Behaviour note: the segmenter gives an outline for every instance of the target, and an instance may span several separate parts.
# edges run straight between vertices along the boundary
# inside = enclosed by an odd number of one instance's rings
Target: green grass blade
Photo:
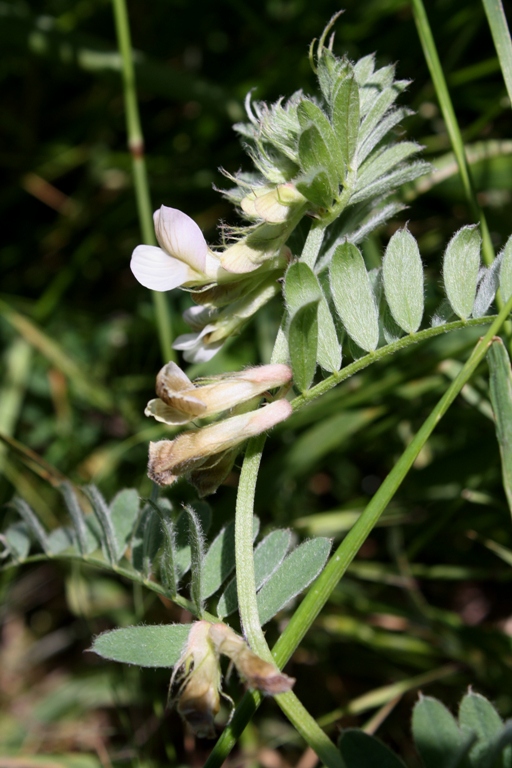
[[[510,103],[512,104],[512,43],[503,6],[501,0],[482,0],[489,24],[505,82]]]
[[[509,355],[501,339],[496,339],[491,345],[488,356],[490,375],[490,395],[495,418],[497,436],[500,449],[503,483],[509,507],[512,513],[512,373]]]
[[[101,410],[110,412],[113,408],[113,399],[109,390],[98,382],[93,382],[89,376],[84,375],[84,371],[55,340],[51,338],[40,328],[28,318],[10,307],[6,302],[0,301],[0,313],[5,319],[32,347],[36,349],[52,364],[71,380],[76,391],[86,400]]]
[[[457,162],[464,191],[474,217],[476,221],[480,221],[483,241],[483,257],[487,267],[493,262],[495,255],[486,220],[484,215],[478,203],[470,168],[466,156],[463,141],[445,78],[423,2],[423,0],[411,0],[414,17],[418,33],[440,106]]]
[[[506,320],[512,307],[512,297],[474,349],[465,365],[446,391],[382,484],[355,525],[339,546],[291,619],[286,629],[277,642],[272,652],[279,666],[284,664],[307,631],[360,548],[386,508],[412,466],[416,458],[439,422],[486,354],[492,339]]]

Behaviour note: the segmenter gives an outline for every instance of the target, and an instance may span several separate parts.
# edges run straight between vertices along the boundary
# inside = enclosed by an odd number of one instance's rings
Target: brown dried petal
[[[195,735],[201,738],[215,738],[214,719],[220,708],[220,687],[221,675],[218,654],[209,637],[209,623],[205,621],[197,621],[192,624],[186,645],[176,666],[171,681],[171,686],[175,675],[181,671],[185,670],[185,679],[177,695],[178,702],[177,710],[190,726]]]
[[[210,638],[217,651],[231,659],[239,674],[247,683],[250,688],[255,688],[267,694],[274,695],[287,692],[293,687],[296,680],[280,672],[273,664],[266,661],[253,652],[244,640],[229,627],[223,623],[211,624],[210,631]]]
[[[180,715],[189,725],[194,734],[200,738],[215,738],[216,734],[214,726],[214,719],[220,708],[219,693],[208,679],[198,679],[193,672],[179,695],[177,710]]]
[[[169,362],[159,371],[156,381],[156,393],[163,402],[168,405],[192,416],[198,416],[206,410],[206,405],[202,402],[194,397],[195,386],[188,378],[184,372],[173,362]]]

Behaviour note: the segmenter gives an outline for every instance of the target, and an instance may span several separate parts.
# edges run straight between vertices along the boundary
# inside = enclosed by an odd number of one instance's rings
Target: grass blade
[[[414,18],[420,40],[431,76],[457,162],[465,194],[475,220],[480,222],[483,242],[483,257],[486,265],[490,266],[494,259],[494,250],[485,217],[478,203],[471,172],[465,153],[464,144],[434,40],[424,5],[422,0],[412,0],[412,6]]]
[[[506,86],[510,104],[512,105],[512,43],[504,10],[501,0],[482,0],[487,17]]]
[[[491,345],[488,356],[490,375],[490,396],[495,418],[497,437],[500,449],[503,483],[509,507],[512,514],[512,373],[510,361],[506,348],[501,339],[495,339]]]

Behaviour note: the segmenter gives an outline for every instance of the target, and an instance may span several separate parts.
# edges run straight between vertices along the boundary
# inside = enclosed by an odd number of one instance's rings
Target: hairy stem
[[[428,328],[400,338],[396,341],[367,354],[328,377],[295,398],[291,404],[295,411],[301,410],[305,406],[342,382],[376,362],[394,354],[415,344],[451,331],[469,327],[487,325],[495,320],[497,316],[486,316],[481,318],[477,318],[466,321],[458,320],[439,326]]]
[[[260,624],[257,601],[254,568],[252,524],[256,483],[263,449],[267,437],[263,434],[249,440],[242,468],[238,490],[235,521],[235,548],[237,588],[240,618],[245,636],[253,650],[261,657],[273,663],[273,658]],[[342,768],[339,752],[329,738],[317,724],[292,692],[276,696],[276,700],[296,729],[329,768]]]
[[[266,438],[264,433],[251,439],[248,444],[245,455],[240,476],[237,496],[235,522],[235,556],[237,589],[240,618],[245,637],[254,651],[264,658],[271,657],[260,623],[256,595],[253,550],[253,520],[254,500],[256,484],[262,453]]]

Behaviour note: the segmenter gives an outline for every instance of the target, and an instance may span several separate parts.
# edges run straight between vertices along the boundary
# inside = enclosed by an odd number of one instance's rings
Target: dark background
[[[108,498],[127,485],[149,493],[145,470],[148,440],[165,433],[142,416],[162,362],[149,292],[136,283],[129,269],[130,252],[141,241],[126,142],[123,99],[111,4],[104,1],[6,2],[0,8],[2,109],[0,114],[1,214],[0,336],[4,358],[0,428],[77,483],[95,481]],[[470,684],[493,699],[504,717],[512,716],[510,569],[481,543],[480,536],[511,548],[509,515],[501,486],[499,456],[487,402],[486,370],[472,383],[481,400],[476,406],[461,397],[438,429],[388,511],[388,524],[374,533],[294,659],[289,672],[298,678],[297,694],[318,718],[375,688],[454,662],[456,671],[427,690],[453,706]],[[209,743],[194,745],[174,714],[164,714],[168,674],[119,668],[83,653],[93,634],[114,625],[187,619],[176,610],[95,572],[43,563],[3,574],[4,626],[0,658],[0,754],[90,755],[90,765],[202,764]],[[153,206],[179,207],[198,221],[210,243],[216,241],[218,220],[236,221],[232,208],[211,187],[224,185],[219,166],[231,172],[251,166],[231,127],[243,117],[243,97],[253,88],[255,98],[271,101],[301,88],[313,94],[316,84],[307,59],[308,46],[339,6],[327,1],[205,2],[137,2],[129,6]],[[276,430],[265,455],[256,507],[264,527],[295,525],[301,535],[324,533],[339,538],[347,526],[345,513],[361,510],[444,390],[458,360],[463,360],[478,334],[466,332],[440,339],[368,370]],[[428,2],[428,13],[463,135],[467,143],[503,141],[495,159],[474,166],[479,195],[497,249],[510,234],[511,112],[482,6],[476,0]],[[413,80],[402,101],[417,112],[404,126],[433,162],[450,150],[408,2],[397,0],[347,0],[345,13],[337,23],[335,52],[355,59],[376,51],[378,65],[397,62],[398,77]],[[427,274],[427,305],[431,313],[440,300],[440,259],[447,240],[472,218],[456,175],[411,200],[409,209],[363,247],[368,262],[375,267],[392,232],[406,220],[418,239]],[[50,528],[65,517],[59,495],[23,456],[23,448],[2,453],[1,501],[23,495]],[[295,764],[302,749],[276,707],[268,701],[241,748],[265,765]],[[212,370],[223,371],[266,360],[281,308],[276,301],[212,362]],[[407,695],[377,732],[414,765],[408,722],[415,694]],[[213,499],[213,533],[233,515],[237,471]],[[189,304],[186,295],[175,291],[170,297],[175,335],[184,330],[180,312]],[[194,496],[192,490],[182,483],[167,495],[177,503]],[[363,725],[370,713],[333,722]],[[320,529],[322,512],[338,513]],[[232,695],[237,701],[241,690],[233,680]],[[4,507],[5,522],[13,519],[12,509]],[[271,643],[280,625],[268,630]]]

